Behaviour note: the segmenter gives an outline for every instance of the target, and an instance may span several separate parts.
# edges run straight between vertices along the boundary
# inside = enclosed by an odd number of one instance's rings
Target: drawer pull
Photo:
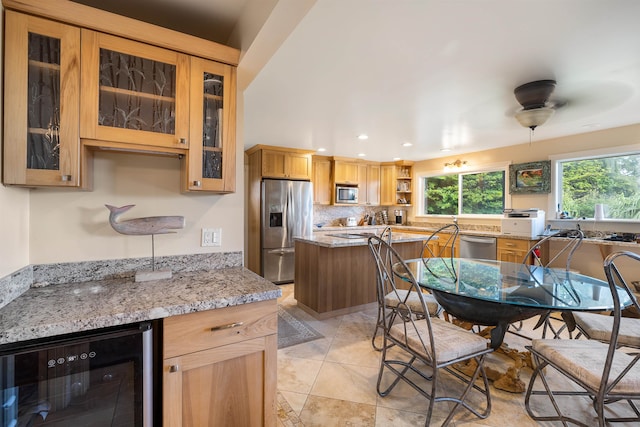
[[[236,322],[228,324],[219,326],[211,327],[211,332],[220,330],[233,328],[238,327],[243,325],[243,322]]]
[[[180,368],[179,369],[179,365],[171,365],[169,369],[169,372],[173,373],[178,372]]]

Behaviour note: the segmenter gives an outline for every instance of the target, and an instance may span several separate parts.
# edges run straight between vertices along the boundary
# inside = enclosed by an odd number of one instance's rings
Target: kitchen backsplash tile
[[[33,270],[32,266],[27,266],[15,272],[0,279],[0,309],[28,290],[33,282]]]

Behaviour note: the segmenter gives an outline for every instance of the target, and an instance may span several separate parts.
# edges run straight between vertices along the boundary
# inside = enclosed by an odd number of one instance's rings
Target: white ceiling
[[[318,0],[244,91],[244,144],[246,149],[258,143],[311,149],[326,148],[326,154],[353,157],[363,152],[366,159],[381,161],[399,158],[417,160],[529,142],[529,130],[520,126],[512,116],[519,106],[512,93],[515,86],[538,79],[555,79],[558,83],[553,97],[568,101],[548,122],[534,131],[533,141],[640,123],[640,0]],[[221,42],[227,39],[247,0],[155,0],[153,9],[155,16],[173,10],[168,26]],[[192,30],[220,20],[225,21],[227,34],[206,35]],[[190,11],[193,20],[180,28],[177,10]],[[122,5],[149,4],[150,0],[123,0]],[[356,139],[361,132],[370,135],[366,142]],[[441,148],[451,148],[453,153],[443,153]],[[161,24],[156,17],[148,21]],[[414,144],[403,148],[405,142]]]

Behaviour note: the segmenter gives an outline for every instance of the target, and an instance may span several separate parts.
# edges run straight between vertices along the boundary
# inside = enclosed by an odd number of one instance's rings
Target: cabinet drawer
[[[515,250],[527,252],[530,247],[530,240],[511,239],[507,239],[499,238],[497,240],[497,246],[498,250]]]
[[[275,299],[259,302],[165,318],[163,324],[164,328],[163,357],[168,358],[218,346],[225,345],[263,336],[277,333],[277,303]]]

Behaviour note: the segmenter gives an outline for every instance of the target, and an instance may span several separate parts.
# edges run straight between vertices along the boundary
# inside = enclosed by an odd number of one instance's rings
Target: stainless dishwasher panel
[[[496,260],[496,238],[492,237],[480,237],[476,236],[460,235],[459,239],[460,241],[460,258],[469,258],[493,260]]]

